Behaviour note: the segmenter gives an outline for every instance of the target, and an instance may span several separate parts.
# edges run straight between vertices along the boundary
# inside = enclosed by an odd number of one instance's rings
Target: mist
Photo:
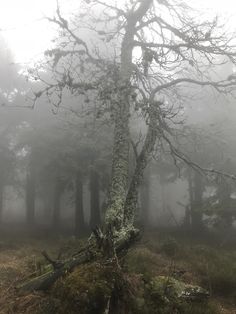
[[[40,314],[65,313],[105,313],[109,314],[142,313],[197,313],[236,313],[236,270],[235,266],[236,222],[236,110],[235,101],[236,93],[235,6],[233,2],[221,3],[171,0],[103,1],[94,0],[41,2],[34,6],[30,1],[23,1],[21,5],[12,0],[5,6],[0,3],[0,177],[0,313],[36,313]]]

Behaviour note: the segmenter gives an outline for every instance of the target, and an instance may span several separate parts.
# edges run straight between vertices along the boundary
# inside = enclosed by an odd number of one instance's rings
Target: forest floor
[[[217,309],[217,313],[236,314],[236,247],[235,242],[223,241],[221,237],[212,236],[202,237],[194,237],[184,233],[171,230],[159,231],[154,230],[144,233],[141,241],[134,246],[128,253],[123,262],[124,270],[130,273],[142,274],[144,276],[154,276],[163,275],[167,276],[174,274],[179,277],[181,281],[192,284],[199,285],[207,289],[211,293],[210,301]],[[36,301],[45,297],[40,293],[32,293],[22,296],[18,294],[15,288],[17,284],[36,271],[44,261],[41,252],[45,249],[51,256],[56,257],[60,250],[64,256],[69,256],[72,252],[76,250],[83,240],[79,240],[69,236],[47,237],[45,232],[30,236],[25,233],[24,235],[16,233],[14,235],[6,234],[1,235],[0,242],[0,314],[7,314],[34,313]]]

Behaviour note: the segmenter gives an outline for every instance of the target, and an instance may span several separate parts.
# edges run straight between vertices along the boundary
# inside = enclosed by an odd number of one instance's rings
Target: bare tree
[[[88,0],[80,2],[78,15],[70,21],[64,18],[58,5],[55,17],[48,19],[59,27],[60,35],[55,48],[46,52],[48,60],[44,67],[52,74],[50,81],[45,79],[45,72],[37,68],[32,74],[41,80],[46,86],[34,93],[34,102],[44,93],[56,108],[63,102],[63,96],[67,89],[84,103],[86,111],[93,106],[94,111],[102,113],[103,117],[108,115],[114,127],[112,170],[108,203],[105,220],[105,235],[99,230],[95,231],[95,235],[100,245],[109,235],[115,243],[120,243],[122,239],[128,240],[139,232],[134,227],[134,215],[137,205],[137,193],[145,168],[158,140],[165,143],[174,157],[190,162],[174,145],[174,125],[179,123],[178,117],[183,101],[181,94],[186,85],[209,87],[220,93],[232,93],[236,85],[236,78],[233,74],[227,78],[217,81],[210,79],[211,69],[227,62],[236,63],[236,52],[233,41],[233,35],[226,35],[217,18],[210,21],[200,20],[199,13],[194,11],[185,2],[174,0],[143,0],[111,1]],[[130,181],[129,179],[129,161],[131,137],[129,124],[132,113],[140,114],[147,123],[147,133],[142,147],[135,146],[136,164]]]

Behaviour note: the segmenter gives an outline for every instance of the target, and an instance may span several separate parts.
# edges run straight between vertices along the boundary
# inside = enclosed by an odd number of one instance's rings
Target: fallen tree
[[[50,288],[54,283],[57,279],[63,276],[72,271],[76,267],[82,264],[90,262],[96,260],[99,256],[103,258],[108,259],[118,258],[126,252],[135,242],[139,237],[139,231],[136,229],[130,230],[125,233],[124,237],[115,239],[108,232],[105,236],[100,229],[96,228],[93,232],[93,235],[89,242],[85,247],[81,249],[70,258],[66,260],[54,260],[50,258],[46,252],[42,252],[43,255],[49,263],[50,267],[45,267],[45,273],[23,282],[23,283],[18,285],[17,289],[21,292],[42,290],[44,291]]]

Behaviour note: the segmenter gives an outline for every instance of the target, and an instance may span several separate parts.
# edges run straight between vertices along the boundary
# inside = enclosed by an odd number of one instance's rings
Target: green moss
[[[148,249],[144,247],[142,247],[131,250],[126,257],[125,265],[128,272],[131,273],[141,274],[145,277],[150,278],[154,276],[158,271],[160,267],[159,258],[159,256]]]
[[[165,253],[167,257],[174,258],[179,250],[179,246],[177,242],[174,238],[170,237],[169,237],[163,241],[161,245],[161,252]]]
[[[177,280],[172,277],[162,276],[159,276],[155,277],[150,281],[148,285],[149,287],[150,293],[153,293],[162,297],[163,295],[171,301],[173,299],[180,299],[197,300],[201,301],[206,299],[209,295],[207,291],[201,287],[192,285],[186,284],[184,282]]]
[[[208,302],[207,297],[207,292],[200,287],[186,284],[171,277],[162,276],[158,276],[153,278],[150,282],[146,283],[145,288],[145,306],[147,313],[152,314],[152,313],[161,314],[177,313],[180,314],[204,314],[214,314],[218,313],[217,308],[214,304]]]
[[[182,238],[181,236],[175,235],[175,240],[177,243],[177,248],[175,251],[175,244],[158,235],[159,241],[153,242],[156,236],[152,236],[148,244],[153,251],[157,251],[164,254],[162,255],[171,259],[169,252],[175,252],[174,260],[176,268],[183,268],[186,272],[187,279],[200,285],[211,291],[212,295],[224,297],[232,301],[236,302],[236,251],[234,247],[226,248],[228,247],[223,248],[215,245],[220,240],[213,239],[214,241],[209,237],[209,244],[206,239],[200,239]]]
[[[185,314],[219,314],[221,313],[218,307],[215,303],[211,302],[206,302],[201,304],[197,303],[189,303],[185,302],[187,303],[183,303],[180,308],[181,312],[178,313]]]
[[[193,268],[199,275],[200,280],[201,284],[211,289],[213,294],[228,297],[232,297],[236,299],[236,256],[235,252],[231,252],[217,249],[206,246],[200,245],[202,246],[197,246],[188,251],[188,255],[187,260],[191,263]]]
[[[99,263],[93,263],[88,265],[83,265],[67,276],[64,279],[58,280],[53,289],[52,293],[53,297],[59,299],[61,302],[60,306],[58,310],[58,314],[67,313],[73,314],[74,313],[99,313],[103,313],[107,303],[112,291],[114,282],[114,277],[110,268],[104,266]]]

